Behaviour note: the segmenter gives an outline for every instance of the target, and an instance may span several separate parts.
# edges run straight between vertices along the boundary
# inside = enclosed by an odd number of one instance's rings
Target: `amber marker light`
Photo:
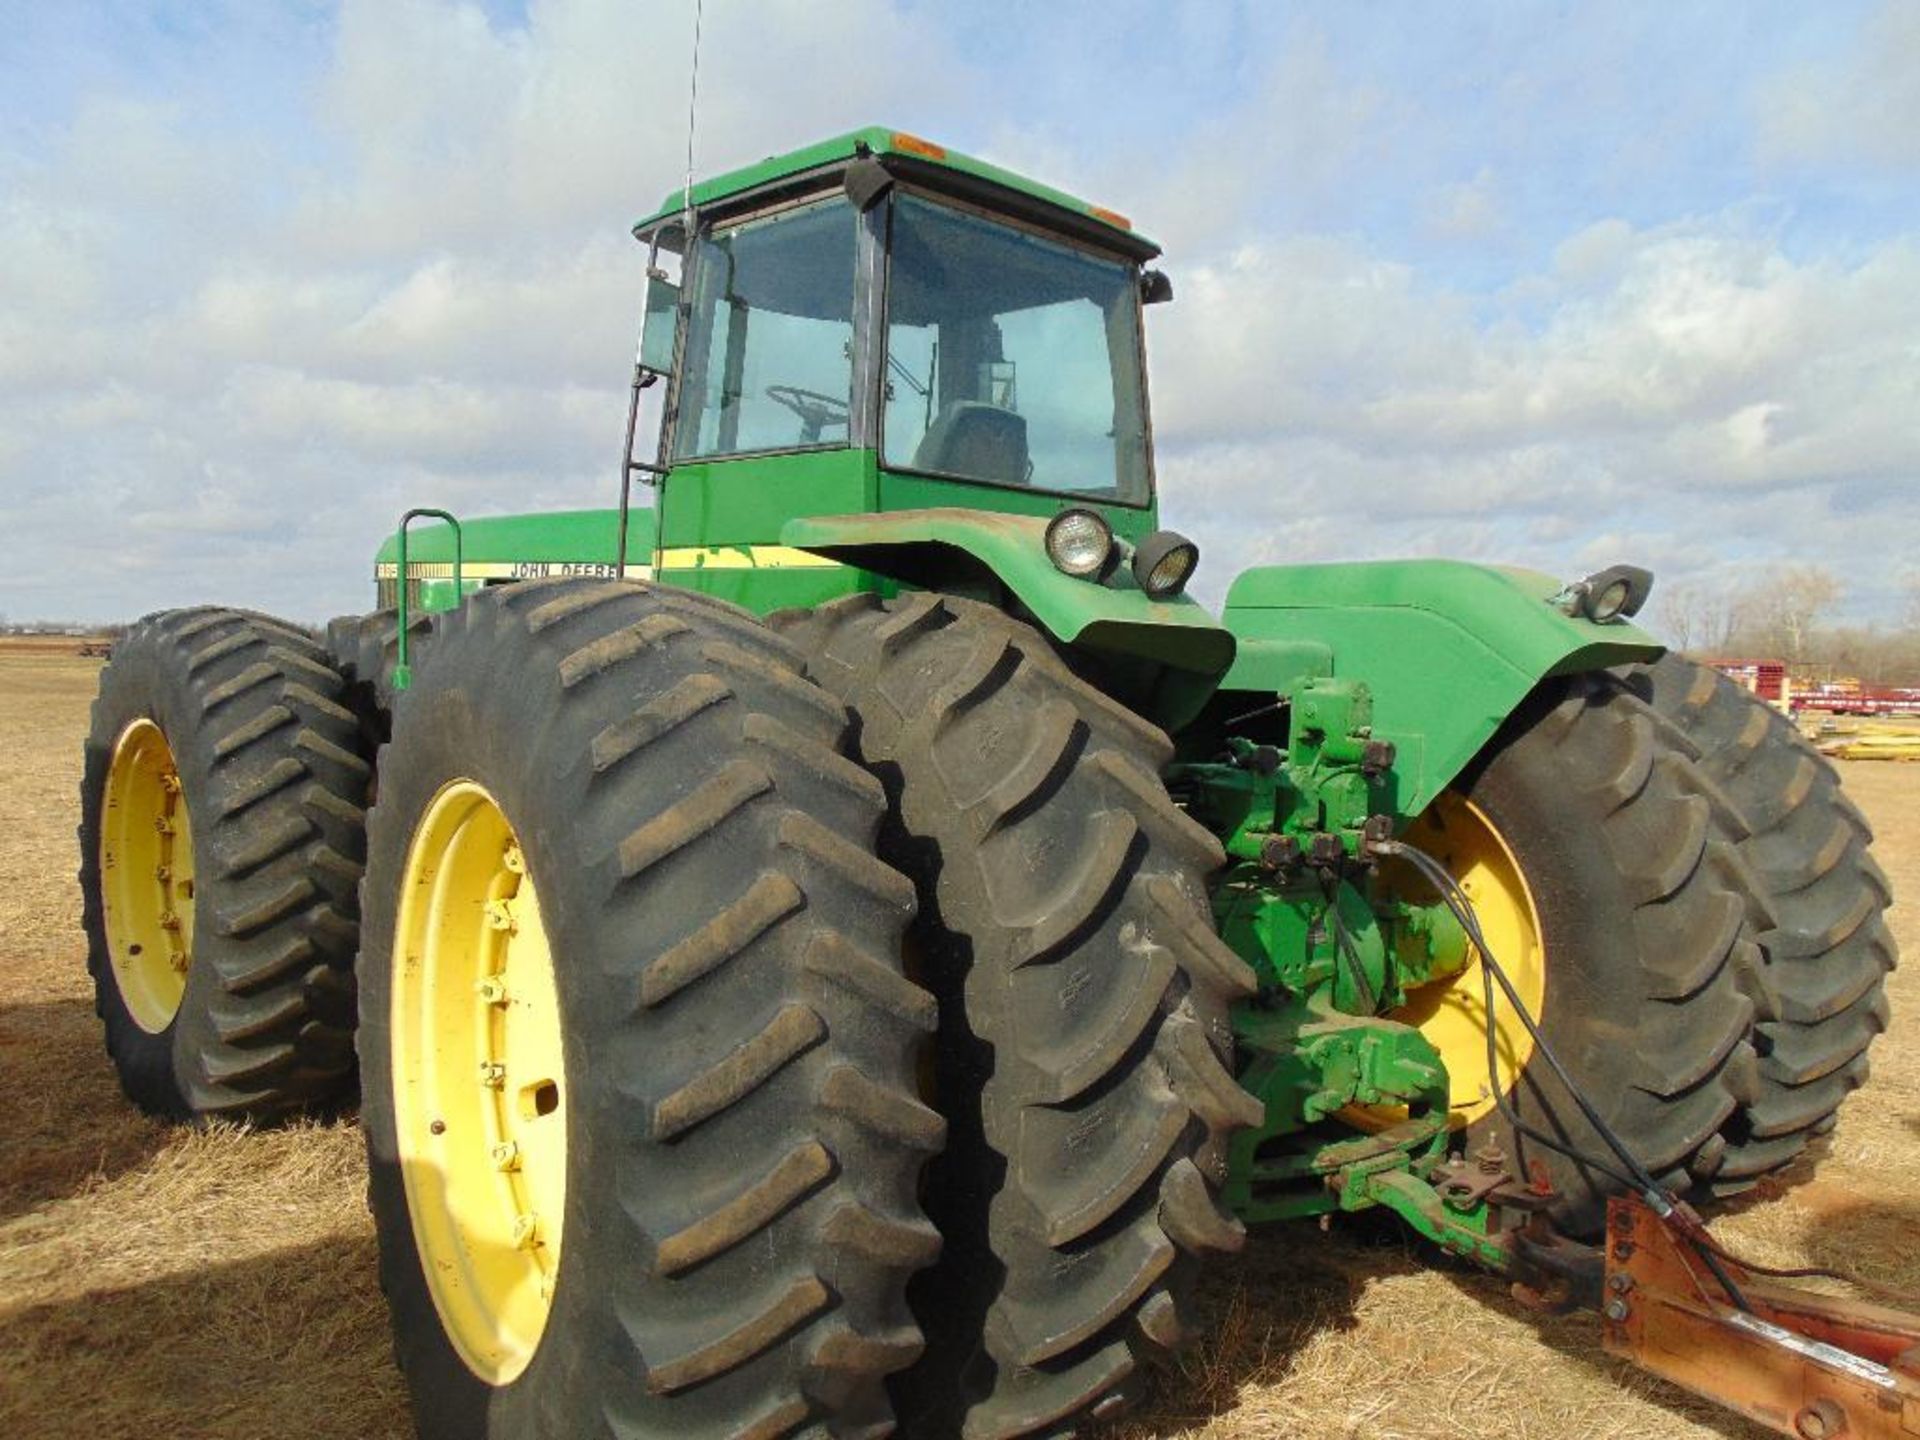
[[[920,156],[938,161],[944,161],[948,156],[945,148],[934,143],[909,134],[897,132],[892,135],[892,146],[894,150]]]

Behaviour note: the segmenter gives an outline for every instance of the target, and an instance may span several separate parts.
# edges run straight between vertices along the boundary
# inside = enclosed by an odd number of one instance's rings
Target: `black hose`
[[[1372,988],[1362,960],[1355,949],[1350,935],[1339,912],[1337,893],[1338,880],[1329,876],[1322,888],[1335,944],[1336,955],[1346,962],[1350,970],[1352,981],[1368,1015],[1377,1014],[1380,1008],[1379,998]]]
[[[1641,1194],[1654,1213],[1697,1253],[1739,1310],[1751,1312],[1751,1306],[1713,1251],[1672,1221],[1680,1203],[1655,1178],[1600,1115],[1557,1056],[1486,941],[1469,898],[1446,868],[1434,857],[1403,841],[1387,841],[1375,847],[1379,852],[1405,859],[1432,884],[1481,957],[1489,1079],[1497,1107],[1517,1132]],[[1493,986],[1496,980],[1543,1058],[1595,1132],[1626,1168],[1627,1176],[1522,1122],[1499,1082]]]

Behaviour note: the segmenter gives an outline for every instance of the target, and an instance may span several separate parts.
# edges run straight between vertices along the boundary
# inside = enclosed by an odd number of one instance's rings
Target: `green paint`
[[[452,554],[450,574],[446,583],[448,601],[457,605],[464,591],[463,574],[463,534],[461,524],[452,513],[444,509],[417,506],[404,513],[394,536],[397,557],[396,575],[408,578],[412,573],[409,557],[409,543],[412,523],[417,520],[438,520],[444,525],[440,533],[448,539]],[[396,659],[392,682],[395,691],[404,691],[410,687],[410,598],[408,585],[401,584],[396,587],[398,606],[398,619],[396,639]]]
[[[1242,645],[1222,688],[1289,697],[1311,677],[1325,675],[1364,680],[1372,693],[1374,734],[1397,747],[1398,814],[1414,816],[1467,765],[1541,679],[1658,657],[1663,647],[1631,624],[1602,625],[1565,615],[1549,602],[1562,583],[1537,572],[1435,560],[1262,568],[1245,572],[1231,585],[1222,619]]]
[[[1345,1014],[1322,1002],[1268,1010],[1249,1005],[1234,1015],[1233,1025],[1245,1060],[1239,1080],[1267,1108],[1264,1125],[1236,1135],[1231,1143],[1225,1202],[1240,1217],[1255,1222],[1342,1209],[1342,1185],[1355,1166],[1385,1164],[1404,1166],[1440,1159],[1446,1148],[1447,1079],[1439,1057],[1416,1029],[1388,1020]],[[1349,1106],[1406,1108],[1406,1117],[1372,1135],[1358,1135],[1337,1117]]]
[[[837,448],[676,463],[658,497],[662,548],[780,544],[784,522],[795,516],[856,513],[874,509],[879,498],[874,451]]]
[[[1159,247],[1140,233],[1118,227],[1093,204],[1017,173],[947,148],[938,159],[901,145],[902,133],[887,127],[869,126],[731,170],[693,184],[689,200],[697,211],[738,195],[818,172],[824,177],[854,158],[861,144],[877,156],[897,155],[934,164],[1046,202],[1074,214],[1095,219],[1134,246],[1157,253]],[[682,216],[689,201],[688,192],[677,188],[664,196],[656,209],[634,225],[635,234],[648,233],[662,222]]]
[[[1201,606],[1184,596],[1167,601],[1153,601],[1140,591],[1123,564],[1105,584],[1066,576],[1048,560],[1044,546],[1045,522],[1036,516],[948,508],[877,514],[803,517],[789,521],[780,532],[784,543],[835,557],[909,583],[965,556],[1003,583],[1043,626],[1062,641],[1218,677],[1232,660],[1233,639]]]
[[[523,562],[529,565],[558,562],[611,566],[615,560],[617,510],[598,509],[462,518],[466,561],[477,564]],[[453,557],[450,532],[441,527],[410,538],[410,560],[416,562],[447,562]],[[631,513],[630,552],[634,564],[644,564],[653,547],[651,511],[636,506]],[[376,553],[376,564],[392,564],[397,558],[396,536],[390,534]]]
[[[918,473],[880,469],[878,473],[878,509],[890,512],[955,508],[990,513],[1048,518],[1069,506],[1099,511],[1120,538],[1136,542],[1157,528],[1156,506],[1126,506],[1092,497],[997,485]]]

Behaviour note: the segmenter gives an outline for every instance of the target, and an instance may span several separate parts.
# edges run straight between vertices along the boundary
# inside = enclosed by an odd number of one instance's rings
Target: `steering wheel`
[[[850,405],[846,398],[784,384],[767,386],[764,392],[768,398],[793,411],[802,422],[801,443],[812,443],[820,440],[823,429],[830,425],[847,425],[850,417]]]

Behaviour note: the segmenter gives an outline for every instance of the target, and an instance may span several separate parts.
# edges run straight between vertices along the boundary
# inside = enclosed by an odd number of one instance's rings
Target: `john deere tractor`
[[[266,1119],[358,1101],[397,1349],[424,1437],[1062,1435],[1118,1414],[1191,1323],[1195,1274],[1246,1243],[1246,1224],[1378,1209],[1549,1303],[1593,1305],[1626,1343],[1642,1303],[1602,1231],[1651,1215],[1732,1312],[1757,1305],[1694,1214],[1795,1160],[1865,1077],[1894,955],[1866,824],[1788,720],[1633,626],[1652,577],[1624,564],[1580,579],[1439,560],[1261,567],[1235,577],[1217,616],[1186,595],[1199,547],[1158,524],[1144,357],[1143,309],[1172,298],[1155,245],[1120,215],[918,138],[869,128],[689,186],[636,225],[649,277],[617,507],[478,520],[413,510],[376,557],[377,609],[315,633],[251,612],[207,608],[150,615],[114,650],[87,741],[81,849],[87,932],[109,1051],[130,1096],[159,1116]],[[635,417],[649,387],[665,398],[657,450],[636,459]]]

